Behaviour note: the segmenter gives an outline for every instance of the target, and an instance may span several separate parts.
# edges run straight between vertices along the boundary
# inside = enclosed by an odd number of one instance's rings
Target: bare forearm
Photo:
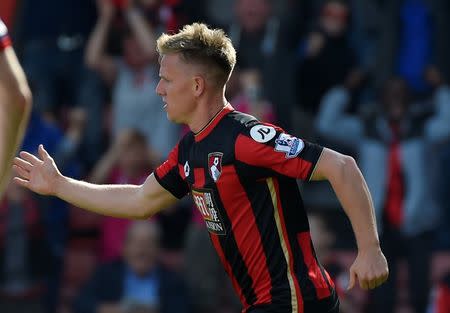
[[[18,107],[16,103],[0,103],[0,125],[2,125],[0,132],[0,195],[9,179],[10,169],[13,157],[14,157],[19,147],[23,137],[28,118],[28,110]]]
[[[124,218],[146,218],[145,208],[142,204],[141,190],[139,185],[98,185],[85,182],[62,176],[57,183],[54,195],[76,206],[98,214],[109,216]]]
[[[10,168],[13,158],[23,138],[31,108],[31,94],[25,76],[13,50],[9,47],[4,50],[0,55],[0,123],[1,127],[0,132],[0,194],[1,194],[9,178]]]
[[[374,246],[379,246],[379,242],[372,200],[366,183],[360,171],[352,158],[346,158],[341,168],[341,175],[337,175],[337,179],[329,180],[339,200],[351,222],[355,235],[357,243],[359,249]]]

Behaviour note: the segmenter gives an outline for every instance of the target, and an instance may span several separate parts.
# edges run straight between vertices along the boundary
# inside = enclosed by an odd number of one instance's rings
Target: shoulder
[[[254,116],[237,111],[233,111],[227,116],[240,135],[243,135],[247,137],[251,137],[255,141],[260,143],[264,143],[269,141],[273,139],[278,132],[283,130],[279,127],[272,124],[260,121],[256,118]]]

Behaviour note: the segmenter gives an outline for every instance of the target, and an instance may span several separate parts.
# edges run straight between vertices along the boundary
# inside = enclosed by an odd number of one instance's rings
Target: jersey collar
[[[195,138],[195,142],[198,142],[207,137],[220,121],[224,116],[233,111],[234,111],[234,108],[229,103],[223,107],[200,131],[194,134]]]

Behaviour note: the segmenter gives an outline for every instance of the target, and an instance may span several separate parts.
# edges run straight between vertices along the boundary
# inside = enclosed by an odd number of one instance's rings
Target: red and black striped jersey
[[[155,176],[158,182],[176,197],[180,198],[191,192],[195,204],[204,219],[213,244],[229,276],[246,312],[255,307],[267,307],[272,312],[327,312],[338,304],[333,283],[317,259],[310,238],[309,226],[296,179],[309,180],[323,148],[287,134],[280,127],[260,122],[253,117],[234,110],[228,105],[216,115],[199,134],[187,133],[170,154],[168,160],[155,170]]]
[[[0,51],[4,50],[5,48],[10,46],[11,44],[11,40],[8,34],[8,31],[5,25],[1,19],[0,20]]]

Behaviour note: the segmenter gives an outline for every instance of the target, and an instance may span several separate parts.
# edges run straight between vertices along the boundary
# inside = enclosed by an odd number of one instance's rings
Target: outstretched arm
[[[31,95],[25,75],[18,61],[9,39],[6,27],[0,19],[0,197],[9,178],[12,160],[23,138],[28,119],[29,113],[31,109]]]
[[[343,155],[330,149],[324,148],[321,157],[317,163],[313,174],[311,180],[320,180],[327,179],[331,184],[347,215],[350,219],[357,243],[358,249],[358,255],[350,270],[350,277],[349,290],[354,285],[357,278],[362,289],[372,289],[380,285],[387,280],[388,274],[388,267],[387,262],[381,250],[377,231],[373,205],[369,190],[362,174],[353,158],[349,156]]]
[[[19,157],[15,158],[14,163],[14,168],[19,176],[14,178],[15,182],[33,191],[43,195],[50,195],[58,197],[76,206],[99,214],[116,217],[125,218],[145,219],[150,217],[166,207],[173,205],[178,200],[174,196],[160,185],[152,173],[142,185],[97,185],[73,179],[62,175],[59,171],[54,161],[48,154],[41,144],[39,147],[39,158],[26,152],[21,152]]]

